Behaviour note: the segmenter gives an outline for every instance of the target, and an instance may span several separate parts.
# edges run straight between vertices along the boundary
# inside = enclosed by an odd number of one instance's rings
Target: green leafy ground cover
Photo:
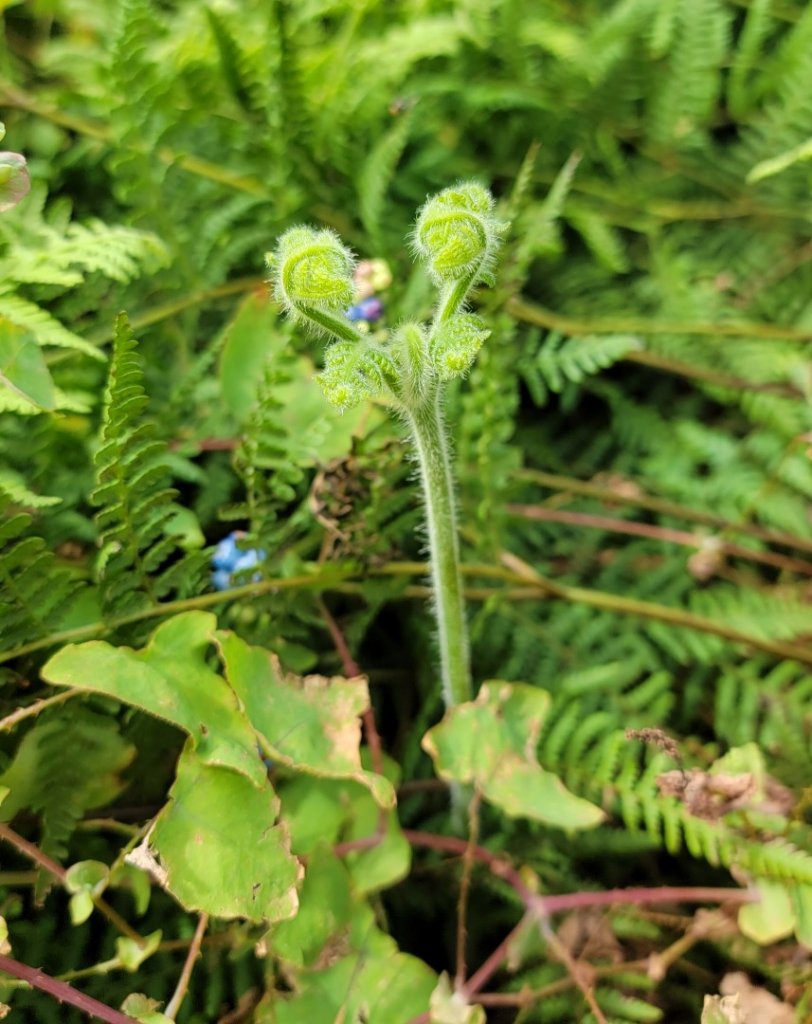
[[[809,352],[812,347],[812,8],[799,0],[543,0],[271,0],[267,3],[44,0],[1,4],[0,111],[7,130],[0,159],[0,927],[0,999],[19,1020],[373,1024],[812,1020],[812,557]],[[450,382],[444,408],[453,447],[475,699],[443,711],[418,486],[402,427],[374,400],[342,413],[326,404],[315,380],[326,348],[285,317],[265,278],[264,255],[291,226],[306,223],[335,230],[360,258],[387,260],[393,279],[378,286],[386,327],[430,319],[436,292],[407,240],[425,197],[464,179],[488,185],[507,229],[492,286],[479,288],[471,305],[491,332],[466,379]],[[253,558],[213,583],[214,548],[235,529]]]

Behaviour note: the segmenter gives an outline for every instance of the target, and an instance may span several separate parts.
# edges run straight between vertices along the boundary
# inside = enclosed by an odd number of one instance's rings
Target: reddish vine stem
[[[750,890],[727,887],[638,887],[544,895],[530,891],[516,868],[502,857],[481,846],[473,846],[470,853],[472,859],[487,866],[494,875],[506,881],[514,890],[527,908],[545,916],[581,908],[615,905],[636,905],[663,902],[703,903],[708,902],[755,902],[758,897]],[[403,830],[403,835],[410,844],[464,857],[469,847],[468,840],[412,830]]]
[[[0,839],[4,839],[13,846],[21,853],[33,861],[56,878],[64,888],[66,876],[66,870],[58,863],[42,851],[34,844],[25,839],[5,824],[0,823]],[[106,919],[124,935],[137,943],[142,948],[145,944],[145,939],[136,931],[101,896],[93,896],[93,904]]]
[[[501,967],[507,958],[511,944],[515,941],[528,924],[536,918],[532,911],[527,911],[518,923],[499,944],[462,988],[463,995],[469,1000],[480,991],[489,980]]]
[[[61,1003],[69,1004],[92,1018],[103,1021],[107,1024],[133,1024],[134,1019],[91,997],[80,992],[67,983],[53,978],[37,968],[33,968],[5,955],[0,954],[0,971],[26,982],[35,988],[47,994]]]
[[[468,838],[462,864],[462,873],[457,911],[456,962],[455,987],[459,990],[464,985],[466,975],[467,913],[474,862],[473,852],[477,845],[479,826],[479,808],[481,797],[479,790],[475,790],[469,805],[468,820]]]
[[[507,506],[508,513],[528,520],[552,522],[648,538],[696,549],[702,549],[703,538],[691,532],[605,516],[533,505],[516,504]],[[725,541],[719,541],[718,550],[721,554],[765,564],[780,569],[812,576],[812,562],[772,552],[762,552]]]
[[[512,864],[484,847],[471,845],[468,841],[455,837],[438,835],[405,829],[402,833],[410,844],[463,857],[468,856],[474,861],[484,864],[496,876],[507,882],[525,905],[527,913],[509,935],[504,939],[462,989],[468,998],[475,994],[500,967],[506,958],[511,941],[531,915],[543,922],[552,914],[588,907],[616,905],[636,905],[661,902],[705,903],[748,902],[756,900],[757,896],[751,891],[736,888],[708,887],[670,887],[634,888],[542,895],[532,891]],[[416,1018],[410,1024],[417,1024],[422,1018]]]

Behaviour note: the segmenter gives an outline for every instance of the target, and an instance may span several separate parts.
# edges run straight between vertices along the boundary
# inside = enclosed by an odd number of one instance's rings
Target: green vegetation
[[[14,0],[1,4],[0,107],[8,149],[0,157],[0,1000],[22,1019],[197,1024],[543,1024],[812,1019],[812,416],[812,8],[799,0],[542,0],[274,0],[253,4],[218,0]]]

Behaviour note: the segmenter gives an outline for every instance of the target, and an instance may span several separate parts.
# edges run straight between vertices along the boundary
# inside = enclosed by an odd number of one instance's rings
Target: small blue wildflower
[[[241,553],[237,546],[237,541],[240,535],[239,531],[234,531],[220,541],[216,547],[212,557],[212,563],[215,569],[226,570],[232,569],[235,561]]]
[[[351,306],[347,311],[346,315],[349,320],[353,322],[363,321],[369,323],[375,322],[383,316],[384,310],[384,306],[381,300],[376,297],[372,296],[355,305]]]
[[[211,581],[215,590],[222,591],[230,588],[231,580],[231,576],[227,569],[216,569],[212,574]]]
[[[218,543],[212,557],[212,563],[214,570],[211,578],[212,586],[217,590],[225,590],[234,585],[234,574],[252,569],[263,562],[266,558],[266,553],[258,549],[251,549],[243,550],[238,547],[238,541],[247,535],[242,531],[234,531]],[[254,574],[251,579],[256,582],[261,579],[261,574]]]

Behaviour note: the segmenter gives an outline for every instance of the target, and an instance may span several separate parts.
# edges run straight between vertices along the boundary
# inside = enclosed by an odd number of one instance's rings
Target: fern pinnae
[[[96,518],[100,544],[99,569],[103,602],[106,613],[127,613],[168,596],[182,576],[171,563],[176,560],[184,566],[187,574],[184,591],[202,587],[205,554],[193,552],[186,555],[179,550],[178,541],[166,531],[177,510],[174,500],[176,493],[168,484],[168,472],[163,457],[166,446],[156,438],[154,424],[141,418],[148,401],[142,383],[142,369],[136,350],[137,345],[125,315],[121,314],[116,322],[112,360],[103,416],[100,446],[95,458],[97,486],[90,498],[99,508]]]
[[[30,514],[14,510],[10,502],[0,497],[0,509],[3,513],[0,523],[0,633],[0,644],[12,644],[16,646],[42,638],[57,627],[60,615],[70,600],[76,597],[82,588],[80,580],[66,567],[62,565],[43,540],[29,531],[34,519]]]

